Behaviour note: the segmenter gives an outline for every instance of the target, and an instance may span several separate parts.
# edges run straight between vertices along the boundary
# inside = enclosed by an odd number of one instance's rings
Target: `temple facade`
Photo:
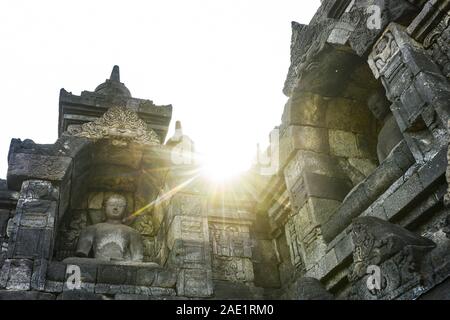
[[[109,78],[92,92],[84,90],[79,97],[61,89],[59,108],[58,141],[49,145],[37,144],[30,140],[12,139],[9,152],[7,180],[0,180],[0,299],[297,299],[301,300],[332,299],[376,300],[411,299],[450,299],[450,202],[448,161],[450,100],[450,0],[324,0],[308,26],[292,22],[291,63],[283,91],[287,98],[280,124],[271,133],[270,162],[256,166],[229,185],[214,189],[200,176],[193,143],[182,131],[180,122],[173,138],[166,138],[172,115],[172,105],[157,106],[150,100],[135,98],[121,81],[119,69],[116,65]]]

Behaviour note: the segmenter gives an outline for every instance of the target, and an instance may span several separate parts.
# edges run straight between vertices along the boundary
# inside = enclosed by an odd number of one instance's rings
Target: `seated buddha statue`
[[[122,223],[127,205],[126,198],[119,194],[114,194],[106,198],[103,207],[106,219],[105,222],[96,224],[89,226],[82,230],[77,245],[76,256],[86,258],[93,258],[104,261],[142,262],[143,258],[143,242],[140,234],[134,229]]]

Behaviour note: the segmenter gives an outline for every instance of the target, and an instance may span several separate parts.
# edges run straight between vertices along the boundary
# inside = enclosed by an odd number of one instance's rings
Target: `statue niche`
[[[125,107],[110,107],[102,117],[93,122],[70,126],[65,134],[90,140],[89,148],[77,164],[80,169],[72,180],[70,212],[62,225],[56,256],[60,259],[67,262],[110,264],[154,264],[157,250],[155,236],[160,226],[151,213],[154,208],[147,207],[154,202],[160,191],[160,187],[165,177],[165,160],[160,143],[156,134],[135,112]],[[140,213],[128,216],[129,212]],[[80,219],[83,223],[75,224]]]
[[[79,257],[87,258],[91,257],[99,260],[112,261],[130,261],[141,262],[143,259],[143,241],[139,232],[132,228],[123,224],[124,215],[126,210],[127,202],[125,197],[119,194],[113,194],[105,199],[103,207],[106,221],[89,226],[82,230],[77,244],[76,255]]]

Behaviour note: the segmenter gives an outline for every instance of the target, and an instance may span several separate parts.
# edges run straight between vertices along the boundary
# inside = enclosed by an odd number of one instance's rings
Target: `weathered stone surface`
[[[305,126],[289,126],[286,130],[281,138],[280,145],[280,161],[283,165],[294,155],[297,150],[307,150],[322,153],[327,153],[329,149],[327,138],[327,129]]]
[[[48,264],[46,278],[51,281],[59,281],[61,282],[65,280],[66,276],[66,264],[55,261],[53,261]]]
[[[276,288],[280,286],[280,278],[279,271],[277,266],[278,262],[273,245],[273,240],[257,240],[255,250],[254,248],[253,263],[254,283],[256,287],[272,288]]]
[[[345,179],[348,179],[336,159],[335,159],[327,155],[311,152],[298,151],[294,157],[286,167],[284,173],[287,188],[291,189],[295,184],[303,172],[307,169],[308,172],[314,173],[330,177]]]
[[[259,288],[239,283],[233,283],[222,281],[214,281],[214,299],[242,299],[246,300],[251,299],[262,299],[264,294],[262,288]]]
[[[194,269],[181,269],[178,275],[176,291],[178,296],[195,297],[210,297],[213,293],[212,278],[212,274],[210,270]]]
[[[31,260],[23,259],[9,259],[4,262],[1,272],[0,286],[9,290],[29,290],[31,287],[31,279],[33,266],[33,262]]]
[[[8,175],[7,173],[8,188],[12,190],[20,190],[23,180],[37,179],[48,180],[58,182],[63,180],[70,172],[72,164],[72,159],[68,157],[47,156],[35,154],[14,153],[10,155],[8,163]]]
[[[175,271],[173,270],[159,270],[157,273],[153,283],[154,286],[159,287],[163,287],[170,288],[175,287],[177,279],[177,275]]]
[[[295,298],[299,300],[332,300],[334,299],[333,295],[326,291],[322,284],[321,284],[319,280],[312,278],[301,278],[296,284],[297,289]]]
[[[363,102],[342,98],[332,98],[328,100],[326,115],[326,127],[330,129],[345,131],[364,134],[374,134],[376,130],[376,123],[374,118],[370,112],[368,111],[366,106]]]
[[[49,293],[40,292],[36,291],[6,291],[0,290],[0,300],[53,300],[57,297]]]
[[[382,262],[388,259],[399,252],[407,246],[411,246],[418,250],[429,251],[436,246],[434,242],[426,238],[421,237],[397,225],[372,217],[362,217],[355,220],[352,229],[352,238],[355,246],[354,257],[354,267],[349,279],[355,279],[366,274],[366,268],[370,265],[378,265]]]
[[[260,299],[264,298],[333,299],[325,287],[339,298],[360,299],[416,299],[438,288],[450,274],[447,213],[441,203],[445,191],[444,172],[447,166],[449,108],[448,57],[449,22],[448,5],[431,0],[403,1],[349,1],[324,0],[309,26],[293,23],[291,64],[284,91],[289,96],[280,125],[273,132],[280,132],[280,166],[272,176],[261,178],[254,170],[230,183],[231,187],[211,190],[203,178],[184,186],[199,168],[195,166],[171,166],[170,151],[178,140],[172,139],[162,146],[172,109],[153,105],[151,101],[132,98],[127,88],[120,81],[117,66],[110,78],[93,92],[84,92],[78,97],[61,90],[59,138],[53,145],[39,145],[30,140],[13,140],[10,147],[8,185],[0,179],[0,298],[8,291],[27,290],[9,295],[16,298],[101,299]],[[128,204],[123,228],[132,228],[142,239],[142,262],[129,262],[127,254],[108,255],[106,260],[94,259],[91,244],[83,250],[76,250],[79,243],[91,237],[80,233],[82,229],[97,230],[105,221],[103,202],[111,192],[122,192]],[[368,290],[366,268],[374,264],[382,270],[381,289]],[[80,266],[82,282],[80,290],[73,290],[66,284],[68,264]],[[107,246],[119,246],[128,240],[111,231]],[[373,30],[370,26],[377,7],[370,5],[381,5],[381,25]],[[271,133],[271,147],[278,145]],[[77,252],[87,258],[73,258]]]
[[[283,127],[284,126],[288,127],[294,125],[298,125],[320,127],[325,127],[325,119],[327,107],[327,101],[320,96],[307,92],[296,92],[289,100],[285,106],[282,118]]]
[[[10,215],[10,210],[0,209],[0,238],[4,237],[6,234],[6,229]]]
[[[60,294],[57,296],[57,300],[108,300],[104,295],[92,293],[93,292],[89,292],[77,290],[72,290],[70,291],[65,291]]]
[[[97,282],[100,283],[108,283],[116,285],[134,285],[136,282],[136,277],[137,269],[135,268],[123,266],[118,266],[110,265],[112,266],[105,265],[98,267],[98,271]]]

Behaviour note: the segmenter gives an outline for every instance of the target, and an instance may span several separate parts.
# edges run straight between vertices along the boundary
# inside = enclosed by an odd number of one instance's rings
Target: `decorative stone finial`
[[[110,78],[111,82],[112,81],[120,82],[120,70],[118,65],[115,65],[112,70]]]
[[[110,79],[108,79],[103,83],[98,86],[95,90],[95,92],[101,94],[105,95],[112,96],[131,97],[131,94],[127,87],[122,83],[120,81],[120,71],[119,66],[115,65],[112,70],[110,77]]]

